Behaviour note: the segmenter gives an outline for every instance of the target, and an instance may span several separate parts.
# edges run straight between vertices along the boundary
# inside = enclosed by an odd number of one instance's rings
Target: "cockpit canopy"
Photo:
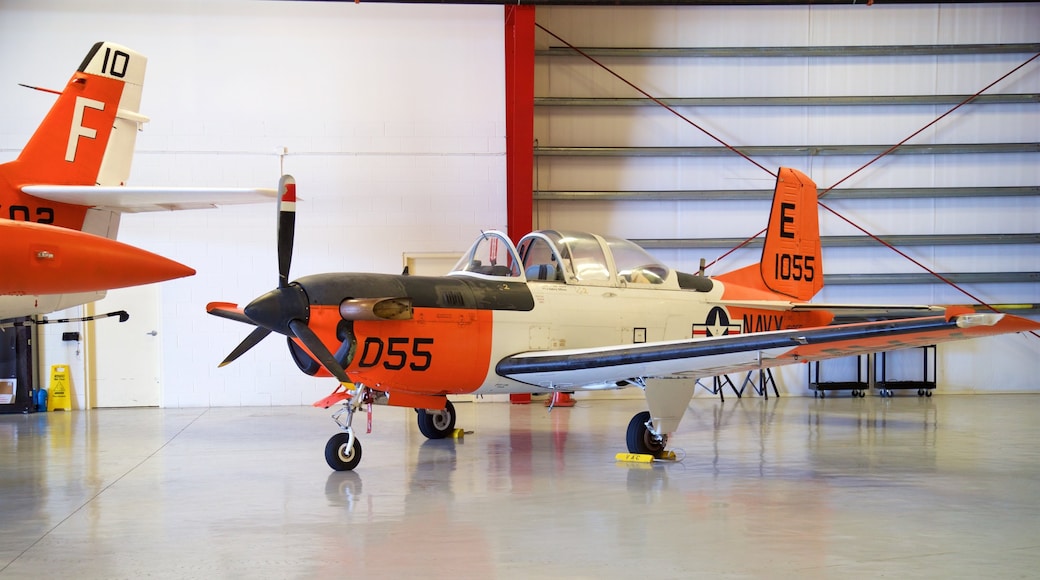
[[[479,275],[581,285],[604,286],[641,286],[679,289],[677,274],[670,268],[660,263],[642,248],[631,241],[587,233],[541,230],[525,235],[515,248],[505,233],[494,231],[483,233],[452,270],[451,275]]]

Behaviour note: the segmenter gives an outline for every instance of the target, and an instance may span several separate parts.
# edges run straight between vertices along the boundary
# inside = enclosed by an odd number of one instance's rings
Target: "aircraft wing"
[[[34,196],[56,202],[88,206],[123,213],[131,213],[214,208],[221,205],[246,204],[267,202],[277,197],[275,189],[261,188],[220,188],[105,186],[79,186],[31,185],[22,187],[22,191]]]
[[[765,332],[596,348],[527,352],[506,357],[497,364],[496,371],[499,375],[544,388],[562,388],[619,384],[642,378],[685,376],[697,378],[721,375],[800,362],[807,362],[999,334],[1040,330],[1040,323],[1016,316],[992,313],[924,317]]]

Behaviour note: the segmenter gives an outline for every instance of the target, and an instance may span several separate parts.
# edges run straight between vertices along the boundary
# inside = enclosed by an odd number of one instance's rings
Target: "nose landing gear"
[[[368,411],[371,415],[371,405],[373,401],[373,395],[371,389],[362,385],[357,385],[352,389],[343,385],[331,396],[341,398],[343,406],[333,414],[332,418],[343,430],[331,437],[326,444],[325,453],[326,462],[335,471],[351,471],[359,465],[362,455],[362,447],[354,432],[352,425],[354,414],[363,404],[368,405]],[[371,423],[369,419],[369,431]]]

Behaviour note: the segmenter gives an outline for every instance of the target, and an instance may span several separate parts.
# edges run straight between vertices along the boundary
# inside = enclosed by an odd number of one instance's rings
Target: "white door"
[[[105,299],[94,303],[94,314],[103,314],[124,309],[131,317],[121,324],[116,318],[108,318],[89,323],[94,325],[94,407],[139,407],[160,406],[160,340],[159,329],[160,287],[156,284],[109,291]]]

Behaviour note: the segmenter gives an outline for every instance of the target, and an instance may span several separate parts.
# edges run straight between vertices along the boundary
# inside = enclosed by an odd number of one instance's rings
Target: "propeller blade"
[[[342,383],[348,383],[352,381],[349,378],[342,367],[332,354],[304,321],[298,319],[294,319],[288,322],[290,328],[294,333],[323,366]]]
[[[269,334],[272,330],[257,326],[217,367],[223,367],[231,363],[258,343]]]
[[[294,178],[290,175],[282,175],[279,184],[279,210],[277,239],[278,249],[279,289],[288,286],[288,279],[293,250],[295,223],[296,186]]]

